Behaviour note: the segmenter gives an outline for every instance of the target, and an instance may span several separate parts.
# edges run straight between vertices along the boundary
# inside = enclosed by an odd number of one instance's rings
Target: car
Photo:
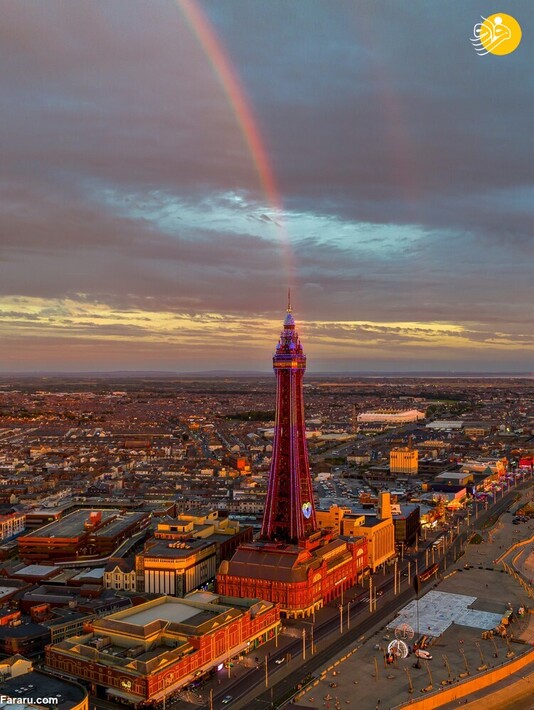
[[[380,597],[385,593],[381,590],[377,590],[376,595],[378,597]]]
[[[415,655],[419,658],[426,660],[432,660],[432,656],[428,651],[419,648],[415,650]]]
[[[233,699],[233,696],[229,695],[228,695],[224,697],[221,702],[225,705],[230,703]]]
[[[278,658],[280,659],[276,659],[275,662],[278,665],[282,664],[283,662],[284,664],[285,658]]]

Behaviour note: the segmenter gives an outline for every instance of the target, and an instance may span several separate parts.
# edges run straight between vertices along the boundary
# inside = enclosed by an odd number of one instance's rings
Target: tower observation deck
[[[260,539],[267,541],[302,544],[317,528],[312,486],[305,433],[305,423],[303,393],[303,378],[306,367],[306,359],[300,342],[289,302],[287,312],[273,359],[273,367],[276,377],[275,428],[272,459],[263,521]]]

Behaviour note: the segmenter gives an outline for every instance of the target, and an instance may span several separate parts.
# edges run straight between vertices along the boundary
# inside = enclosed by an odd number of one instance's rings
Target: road
[[[314,644],[324,646],[316,653],[310,656],[309,637],[306,660],[302,660],[292,672],[279,680],[285,665],[278,666],[275,661],[290,654],[293,661],[302,658],[302,639],[293,639],[280,645],[278,651],[271,648],[267,664],[268,678],[274,685],[265,690],[265,667],[264,663],[231,683],[225,683],[224,689],[214,694],[212,710],[220,710],[228,706],[220,703],[227,694],[233,697],[230,707],[257,687],[257,698],[247,703],[247,709],[254,710],[278,705],[292,694],[297,685],[305,678],[327,662],[331,657],[359,639],[383,619],[397,611],[415,597],[414,589],[408,585],[406,577],[402,576],[410,561],[414,565],[417,559],[419,571],[425,568],[426,549],[420,549],[417,553],[406,557],[399,567],[402,591],[397,595],[393,595],[394,582],[392,571],[383,578],[378,574],[373,577],[373,582],[383,594],[377,601],[377,610],[371,614],[366,603],[360,603],[353,606],[350,613],[351,628],[346,630],[346,612],[344,612],[344,633],[339,633],[339,615],[330,611],[328,618],[318,617],[314,629]],[[449,565],[462,554],[468,538],[483,527],[492,519],[497,518],[512,505],[516,493],[514,487],[486,509],[482,503],[475,504],[475,512],[460,521],[460,532],[452,531],[452,541],[447,547],[444,554],[434,552],[434,558],[439,567],[439,575],[446,571]],[[361,587],[349,591],[353,596],[362,594]],[[432,577],[423,587],[427,588],[437,583]],[[516,488],[523,488],[531,483],[527,481]],[[429,553],[428,558],[429,565],[433,561]],[[180,704],[179,710],[188,706]],[[202,708],[209,708],[209,704],[204,704]],[[263,685],[264,691],[259,690]],[[298,622],[293,625],[299,627]]]

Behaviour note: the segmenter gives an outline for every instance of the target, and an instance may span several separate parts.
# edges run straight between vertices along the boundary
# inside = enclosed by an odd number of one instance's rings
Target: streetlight
[[[347,629],[350,629],[350,609],[352,604],[356,600],[352,600],[347,603]]]
[[[409,687],[408,691],[411,695],[414,691],[413,685],[412,681],[411,676],[409,672],[408,668],[406,668],[404,669],[407,675],[409,683]]]
[[[301,620],[301,623],[310,625],[311,629],[311,654],[313,655],[315,651],[314,644],[314,621],[313,623],[309,621]],[[305,659],[305,655],[303,659],[304,661]],[[302,630],[305,631],[305,629]]]
[[[447,669],[448,675],[448,679],[447,681],[450,685],[452,682],[452,678],[451,671],[447,656],[445,654],[441,654],[444,661],[444,663]]]

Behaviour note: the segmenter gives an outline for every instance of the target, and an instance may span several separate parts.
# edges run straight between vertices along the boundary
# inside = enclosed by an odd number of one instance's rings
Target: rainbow
[[[257,119],[230,58],[216,34],[212,25],[195,0],[176,0],[177,3],[210,63],[215,74],[219,81],[236,120],[252,160],[263,192],[270,207],[276,215],[274,220],[283,251],[283,257],[287,271],[288,285],[294,282],[295,271],[292,267],[293,260],[288,235],[283,223],[283,204],[280,192],[277,186],[273,169],[266,150]]]

